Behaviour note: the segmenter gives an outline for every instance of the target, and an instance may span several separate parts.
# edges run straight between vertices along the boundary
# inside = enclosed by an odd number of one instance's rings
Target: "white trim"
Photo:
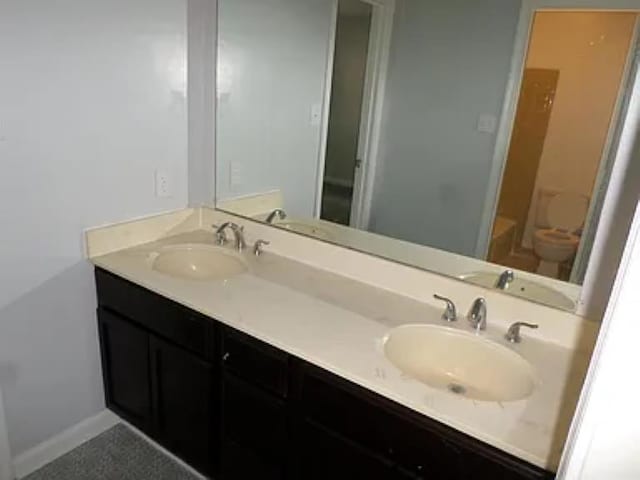
[[[356,173],[350,223],[351,227],[367,230],[369,225],[374,186],[380,153],[385,98],[395,10],[395,0],[361,0],[373,5],[372,29],[370,33],[369,54],[365,86],[365,97],[363,101],[363,114],[358,145],[358,158],[362,159],[361,168]]]
[[[636,322],[637,303],[636,286],[640,270],[640,204],[638,204],[630,233],[600,332],[587,377],[583,386],[583,391],[574,416],[559,468],[557,478],[564,480],[578,480],[584,477],[586,464],[592,453],[591,446],[599,424],[608,420],[602,413],[611,411],[611,399],[615,394],[613,390],[621,384],[606,385],[612,381],[612,373],[625,374],[633,371],[634,359],[629,356],[631,352],[619,351],[619,339],[629,335],[629,322]],[[634,404],[634,412],[625,412],[630,415],[628,419],[632,426],[636,408]],[[616,448],[621,447],[620,439],[611,438],[610,443],[617,443]],[[632,393],[637,394],[638,388],[631,387]],[[625,448],[631,449],[634,445],[626,444]],[[634,469],[633,465],[619,467]],[[630,395],[627,388],[623,395]]]
[[[476,257],[480,259],[487,258],[490,244],[493,224],[497,210],[500,185],[501,185],[511,140],[524,71],[528,47],[532,28],[533,16],[533,10],[531,4],[528,0],[523,0],[514,46],[514,50],[511,61],[511,67],[507,85],[503,107],[496,140],[487,190],[476,247]]]
[[[589,207],[583,229],[582,239],[588,241],[581,241],[573,265],[570,278],[571,283],[581,283],[586,272],[590,258],[593,252],[593,242],[598,226],[604,200],[608,189],[610,176],[615,166],[616,154],[616,145],[619,140],[624,117],[625,109],[629,102],[632,92],[634,73],[637,68],[638,53],[638,40],[640,36],[640,17],[638,17],[629,46],[629,50],[621,81],[617,98],[598,169]],[[595,228],[595,232],[591,233]]]
[[[149,437],[144,433],[125,420],[119,419],[120,423],[126,425],[132,432],[151,445],[155,449],[160,451],[164,455],[168,457],[173,461],[185,469],[195,477],[204,480],[208,479],[181,459]]]
[[[615,230],[616,223],[621,221],[615,214],[621,207],[625,191],[624,187],[627,172],[631,163],[636,161],[635,154],[637,136],[640,129],[640,71],[636,71],[631,90],[632,92],[618,145],[613,169],[610,176],[608,189],[605,196],[600,216],[600,221],[593,244],[591,258],[588,265],[576,313],[585,316],[596,316],[601,303],[600,298],[608,289],[607,282],[611,280],[605,267],[602,262],[607,260],[605,253],[607,249],[611,247],[610,233]]]
[[[324,179],[328,141],[330,118],[330,112],[333,82],[333,75],[335,56],[337,28],[339,9],[339,0],[333,0],[332,13],[332,21],[329,34],[329,44],[327,58],[327,66],[325,74],[325,89],[323,103],[322,119],[320,130],[320,141],[316,177],[316,190],[315,195],[314,218],[320,218],[322,207],[322,202],[324,183]]]
[[[20,479],[34,472],[54,460],[116,425],[121,420],[114,414],[106,409],[96,415],[86,419],[53,437],[17,456],[14,461],[14,467],[16,478]]]
[[[477,258],[486,258],[489,247],[493,222],[496,214],[499,192],[510,145],[525,66],[535,12],[543,10],[588,10],[595,11],[628,10],[636,11],[640,9],[640,0],[523,0],[515,41],[510,73],[497,137],[481,222],[475,253]]]

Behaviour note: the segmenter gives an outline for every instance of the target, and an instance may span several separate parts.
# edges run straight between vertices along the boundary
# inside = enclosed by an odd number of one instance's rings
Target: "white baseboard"
[[[114,414],[106,409],[96,415],[84,420],[68,429],[19,455],[14,460],[14,470],[17,479],[20,479],[32,473],[47,464],[114,426],[122,421]]]

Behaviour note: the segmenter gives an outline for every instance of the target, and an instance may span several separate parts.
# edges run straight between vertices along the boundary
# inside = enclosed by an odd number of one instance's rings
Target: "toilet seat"
[[[558,246],[563,246],[576,248],[580,241],[580,239],[577,235],[556,229],[543,229],[535,231],[535,235],[536,239],[542,242],[549,243]]]
[[[550,200],[547,209],[547,216],[549,224],[552,228],[549,230],[560,230],[572,233],[577,231],[583,225],[588,209],[588,201],[586,197],[577,194],[565,193],[559,193]]]

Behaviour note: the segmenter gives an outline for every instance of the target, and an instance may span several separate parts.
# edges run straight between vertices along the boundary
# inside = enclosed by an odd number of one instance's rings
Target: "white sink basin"
[[[575,302],[559,291],[536,282],[516,277],[511,283],[506,292],[512,295],[564,309],[571,310],[575,310]],[[487,272],[476,272],[468,274],[460,275],[461,279],[477,285],[493,289],[500,275],[498,274]]]
[[[159,272],[171,276],[191,280],[201,281],[225,279],[246,272],[248,267],[244,260],[238,255],[228,250],[211,245],[199,244],[182,244],[163,248],[153,261],[152,268]]]
[[[392,330],[387,338],[384,347],[385,355],[399,369],[407,375],[430,386],[472,399],[488,401],[514,401],[528,397],[533,392],[535,381],[533,371],[529,363],[516,353],[505,347],[472,334],[441,327],[426,325],[408,325]]]
[[[333,237],[328,231],[317,226],[304,223],[300,222],[289,222],[285,221],[274,224],[275,226],[321,239],[329,240]]]

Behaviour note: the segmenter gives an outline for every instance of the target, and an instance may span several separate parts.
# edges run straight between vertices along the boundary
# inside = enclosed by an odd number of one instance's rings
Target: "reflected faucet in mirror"
[[[275,219],[284,220],[287,218],[286,212],[282,209],[281,208],[277,208],[272,211],[267,217],[265,221],[266,221],[266,223],[270,224],[274,223]]]
[[[495,284],[495,289],[505,290],[509,288],[515,277],[513,270],[505,270],[499,277]]]

